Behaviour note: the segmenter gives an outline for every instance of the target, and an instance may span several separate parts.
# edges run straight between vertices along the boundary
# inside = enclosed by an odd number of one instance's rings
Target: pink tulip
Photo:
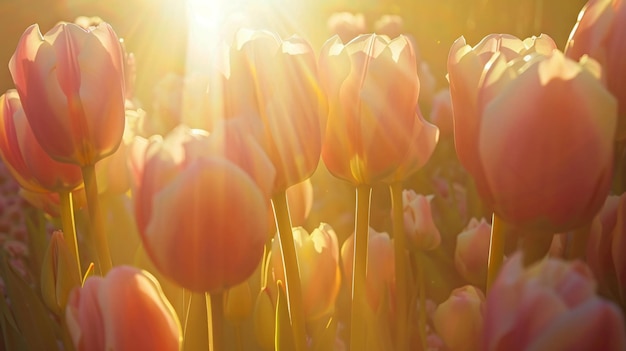
[[[556,259],[546,259],[526,269],[522,268],[522,254],[516,254],[507,261],[487,296],[482,349],[487,351],[498,350],[622,350],[626,349],[626,331],[623,318],[618,308],[611,303],[598,297],[595,293],[595,283],[588,267],[580,261],[568,262]]]
[[[82,184],[82,176],[80,168],[76,166],[55,161],[44,151],[38,142],[24,113],[17,91],[9,90],[0,97],[0,155],[10,171],[23,188],[35,192],[48,192],[71,191]]]
[[[616,139],[621,140],[626,139],[626,84],[626,63],[623,59],[626,54],[626,1],[620,0],[589,0],[580,12],[577,23],[570,34],[565,52],[567,56],[575,60],[579,60],[585,54],[590,56],[599,62],[603,67],[603,76],[608,88],[618,101],[619,107],[619,118]]]
[[[478,286],[482,286],[486,283],[491,231],[491,225],[483,219],[479,220],[472,218],[466,228],[457,237],[454,261],[458,272],[468,281]]]
[[[402,193],[404,220],[404,230],[408,239],[409,244],[412,249],[426,251],[435,249],[440,245],[441,237],[438,229],[435,225],[432,216],[431,203],[433,195],[425,196],[414,192],[416,191],[404,189]]]
[[[381,302],[386,294],[389,298],[395,283],[394,252],[393,244],[387,232],[378,232],[370,227],[369,230],[368,259],[368,266],[366,278],[366,295],[369,305],[374,312],[379,310]],[[343,271],[347,282],[352,282],[352,270],[354,251],[354,233],[344,242],[341,248],[341,255],[343,266]]]
[[[447,347],[448,351],[467,351],[480,350],[480,343],[483,329],[484,309],[485,297],[482,291],[473,286],[468,285],[463,287],[455,289],[447,300],[438,306],[433,315],[433,322],[436,331]]]
[[[340,284],[339,258],[337,238],[333,229],[328,224],[322,223],[310,235],[306,230],[300,227],[293,228],[293,235],[302,287],[305,318],[310,321],[314,321],[333,312],[335,307],[335,301],[339,292]],[[274,279],[284,281],[284,270],[278,242],[274,240],[272,247],[272,259]]]
[[[586,251],[586,259],[598,282],[600,290],[617,301],[621,301],[622,304],[626,303],[626,260],[624,257],[624,248],[626,244],[626,193],[619,196],[609,196],[606,200],[603,207],[592,225]]]
[[[243,137],[237,141],[217,132],[208,137],[206,132],[179,127],[170,133],[165,139],[153,138],[145,151],[145,159],[135,197],[135,210],[139,231],[147,252],[161,273],[188,289],[200,292],[215,292],[239,284],[251,275],[261,260],[267,235],[267,209],[274,171],[271,163],[252,137]]]
[[[251,118],[261,125],[260,142],[276,169],[275,191],[284,191],[289,187],[310,177],[318,166],[321,151],[322,135],[326,117],[325,102],[319,86],[314,52],[309,43],[302,38],[294,37],[282,40],[273,32],[241,29],[237,33],[228,55],[228,61],[221,87],[209,87],[209,94],[220,94],[215,100],[224,105],[221,113],[228,118],[237,117]]]
[[[478,137],[482,122],[482,117],[479,110],[478,101],[479,84],[486,64],[495,53],[499,52],[506,61],[510,61],[516,58],[524,56],[532,52],[537,52],[548,54],[557,47],[553,40],[545,34],[527,39],[523,41],[513,36],[505,34],[491,34],[482,39],[476,46],[471,47],[466,43],[465,38],[461,37],[454,42],[450,50],[447,63],[454,120],[454,134],[456,151],[461,164],[473,175],[482,175],[482,168],[480,164],[478,152]]]
[[[320,56],[320,76],[323,87],[328,97],[329,115],[322,153],[322,157],[327,168],[334,176],[356,184],[371,184],[389,177],[395,177],[393,173],[408,162],[407,152],[418,143],[416,139],[420,134],[425,124],[416,113],[419,84],[417,75],[415,54],[410,40],[403,35],[391,40],[384,36],[370,35],[362,35],[344,45],[338,37],[331,38],[324,44]]]
[[[124,127],[124,84],[123,57],[118,38],[110,26],[105,22],[86,30],[72,23],[61,23],[42,36],[37,24],[30,26],[24,33],[9,64],[11,74],[34,134],[44,150],[56,160],[82,166],[95,164],[99,160],[113,153],[120,143]]]
[[[508,62],[502,55],[493,57],[486,72],[480,90],[481,121],[478,141],[480,162],[482,166],[484,178],[474,174],[477,183],[485,185],[481,190],[488,203],[501,218],[517,227],[554,233],[572,230],[590,222],[602,205],[610,187],[613,167],[613,141],[615,132],[617,107],[615,100],[598,79],[598,66],[592,61],[573,62],[557,50],[550,55],[532,55],[520,61]]]
[[[74,345],[78,351],[122,350],[180,350],[182,345],[182,334],[180,324],[173,308],[163,294],[158,282],[149,273],[130,266],[119,266],[114,268],[104,277],[93,276],[87,279],[82,288],[75,288],[70,295],[66,311],[66,320]]]

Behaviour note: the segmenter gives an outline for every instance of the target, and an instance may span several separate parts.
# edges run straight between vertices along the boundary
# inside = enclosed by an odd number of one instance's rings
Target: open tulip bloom
[[[352,12],[328,13],[328,4],[302,0],[283,4],[191,0],[98,4],[103,17],[83,17],[51,26],[23,23],[3,59],[8,80],[0,94],[0,350],[410,351],[626,350],[626,0],[571,0],[566,6],[581,6],[578,18],[548,16],[548,2],[519,2],[501,6],[489,1],[445,4],[447,16],[437,12],[442,5],[378,4],[353,3]],[[476,38],[486,24],[501,29],[507,16],[494,10],[515,9],[510,30],[538,34],[524,39],[503,32]],[[20,6],[0,0],[1,26],[11,26],[28,17]],[[470,17],[448,21],[464,30],[445,30],[431,24],[471,8]],[[170,24],[185,12],[185,38]],[[187,52],[178,52],[170,39],[187,44]],[[76,0],[54,8],[75,10]],[[114,8],[130,15],[117,18]],[[154,17],[166,12],[167,21]]]

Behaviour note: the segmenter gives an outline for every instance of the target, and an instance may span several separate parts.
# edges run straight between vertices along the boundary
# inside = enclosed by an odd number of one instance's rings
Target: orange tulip
[[[140,174],[135,197],[135,212],[139,229],[145,248],[155,265],[161,273],[184,287],[197,292],[216,292],[241,283],[251,275],[261,260],[267,235],[267,207],[269,203],[269,189],[273,183],[273,169],[269,160],[251,137],[240,139],[241,144],[227,143],[225,149],[216,149],[211,140],[220,137],[216,132],[208,137],[206,132],[179,127],[163,139],[159,137],[151,139],[145,154],[145,162]],[[259,179],[267,180],[263,184],[257,183]],[[234,140],[221,137],[221,141]]]
[[[565,51],[566,55],[574,60],[578,60],[585,54],[590,56],[599,62],[603,68],[603,76],[608,89],[617,98],[619,106],[619,118],[616,139],[621,140],[626,139],[626,83],[626,62],[623,58],[626,54],[626,1],[620,0],[589,0],[580,12],[577,23],[570,34]]]
[[[378,232],[369,227],[368,260],[368,266],[366,278],[366,294],[369,305],[373,311],[378,311],[382,300],[386,296],[390,298],[390,294],[394,288],[395,284],[394,251],[393,243],[387,232]],[[341,248],[341,255],[344,275],[346,275],[345,280],[352,283],[354,247],[354,233],[344,242]]]
[[[147,272],[128,266],[116,266],[104,277],[93,276],[87,279],[82,288],[75,288],[70,295],[66,311],[66,320],[74,345],[78,351],[122,350],[180,350],[182,342],[181,326],[173,308],[164,295],[156,279]]]
[[[479,179],[482,171],[478,154],[478,135],[482,123],[478,105],[478,93],[481,77],[487,63],[495,53],[499,52],[507,62],[534,52],[549,54],[552,50],[556,49],[556,45],[550,37],[544,34],[537,37],[528,38],[523,41],[511,35],[505,34],[492,34],[485,37],[474,47],[467,45],[465,38],[461,37],[454,42],[450,50],[447,63],[454,120],[454,130],[455,146],[459,160],[464,167],[473,175],[478,175]],[[476,186],[481,187],[480,183]]]
[[[0,155],[10,171],[23,188],[35,192],[48,192],[71,191],[82,184],[82,176],[80,168],[73,165],[58,162],[49,157],[39,144],[23,111],[19,96],[15,90],[10,90],[0,97]]]
[[[340,274],[338,262],[339,258],[337,238],[333,229],[328,224],[322,223],[310,235],[306,230],[300,227],[293,228],[293,235],[302,286],[304,310],[307,320],[314,321],[333,312],[340,285]],[[284,281],[284,270],[279,245],[275,239],[272,246],[272,262],[274,269],[274,279]]]
[[[324,44],[320,57],[320,76],[329,101],[329,115],[322,153],[322,157],[327,168],[334,176],[356,184],[372,184],[392,175],[407,158],[407,154],[423,127],[423,123],[416,113],[419,85],[417,74],[415,54],[409,39],[402,35],[391,41],[385,36],[369,35],[362,35],[344,45],[338,37],[331,38]]]
[[[226,99],[223,114],[229,118],[234,117],[253,118],[261,122],[262,130],[259,141],[264,148],[276,169],[275,192],[283,190],[310,177],[318,166],[321,148],[323,127],[326,118],[323,96],[319,87],[314,51],[308,42],[295,36],[283,41],[273,32],[242,29],[237,32],[229,54],[229,59],[223,82],[223,90],[209,88],[209,92],[223,93],[226,97],[220,96],[220,102]]]
[[[479,98],[482,114],[478,142],[480,162],[484,172],[484,180],[474,175],[477,183],[486,184],[490,205],[499,216],[516,227],[554,233],[575,229],[590,222],[601,207],[610,189],[613,164],[613,145],[617,116],[616,99],[600,84],[597,63],[590,61],[574,62],[555,50],[550,56],[538,55],[508,64],[502,56],[494,56],[484,76]]]
[[[34,134],[44,150],[57,161],[71,163],[81,166],[92,165],[102,158],[111,154],[116,150],[121,140],[124,127],[124,83],[123,58],[119,40],[110,26],[104,23],[86,30],[72,23],[61,23],[42,36],[37,24],[30,26],[23,34],[9,64],[11,74]]]

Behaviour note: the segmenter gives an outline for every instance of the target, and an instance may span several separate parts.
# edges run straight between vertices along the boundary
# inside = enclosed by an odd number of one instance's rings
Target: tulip
[[[447,63],[454,120],[454,134],[456,151],[460,162],[472,175],[480,175],[482,171],[478,154],[478,138],[482,120],[478,105],[478,91],[482,73],[487,63],[494,53],[499,52],[505,60],[510,61],[516,58],[521,57],[533,52],[548,54],[554,49],[556,49],[556,45],[550,37],[544,34],[537,37],[528,38],[523,41],[513,36],[505,34],[492,34],[485,37],[474,48],[467,45],[465,38],[461,37],[454,42],[450,50]]]
[[[338,262],[339,259],[337,237],[331,226],[323,222],[310,234],[301,227],[293,228],[293,235],[302,287],[305,318],[309,321],[314,321],[333,312],[335,303],[340,287],[340,274]],[[272,262],[275,281],[284,281],[284,271],[283,264],[278,243],[275,239],[272,246]]]
[[[391,39],[395,38],[404,33],[403,24],[403,20],[401,16],[395,15],[383,15],[375,22],[374,27],[376,33],[387,36]]]
[[[136,193],[135,211],[139,231],[146,250],[160,272],[187,289],[198,292],[219,292],[243,282],[251,275],[262,258],[266,235],[266,216],[273,171],[271,164],[253,138],[243,138],[242,144],[236,145],[229,139],[216,133],[208,137],[205,131],[194,131],[180,126],[164,139],[157,137],[152,139],[145,152],[145,160]],[[230,141],[223,149],[216,148],[211,139]],[[266,179],[265,184],[256,183],[255,179]],[[252,167],[244,160],[253,160]]]
[[[626,87],[623,83],[626,79],[626,64],[622,58],[626,55],[626,2],[622,0],[589,0],[578,15],[578,20],[569,37],[565,51],[566,55],[574,60],[578,60],[584,55],[588,55],[598,61],[603,66],[603,77],[609,90],[618,100],[619,118],[616,137],[618,141],[626,138]]]
[[[491,225],[486,222],[484,218],[479,221],[473,217],[466,228],[457,236],[454,261],[458,272],[467,280],[471,283],[478,286],[482,286],[486,283],[491,230]]]
[[[368,264],[366,279],[366,291],[367,301],[373,311],[378,311],[381,306],[381,302],[385,296],[390,292],[395,282],[394,257],[394,247],[388,233],[384,232],[378,232],[369,227]],[[354,233],[344,242],[341,248],[341,255],[343,267],[343,271],[346,276],[346,281],[352,281],[354,246]]]
[[[49,245],[43,260],[43,265],[41,273],[41,292],[44,303],[53,311],[58,314],[65,310],[70,293],[73,288],[81,285],[81,274],[78,270],[73,257],[69,248],[63,237],[63,233],[59,231],[55,231],[52,235]]]
[[[442,136],[447,137],[453,136],[453,120],[452,103],[449,89],[438,92],[433,99],[433,104],[430,116],[430,120],[439,128]]]
[[[91,350],[180,350],[182,341],[181,327],[175,312],[163,294],[157,281],[147,272],[128,266],[116,266],[104,277],[91,277],[86,280],[83,287],[74,289],[70,296],[66,311],[66,320],[74,345],[78,351]]]
[[[329,115],[322,153],[322,157],[327,168],[335,176],[357,185],[366,184],[370,185],[392,175],[403,163],[407,162],[407,151],[413,146],[424,124],[416,112],[419,89],[419,80],[417,76],[415,54],[409,38],[402,35],[391,41],[384,36],[362,35],[344,45],[338,37],[331,38],[324,44],[320,56],[320,77],[329,100]]]
[[[9,90],[0,97],[0,147],[0,155],[15,178],[23,188],[35,192],[50,192],[71,191],[82,184],[82,177],[80,168],[76,166],[58,162],[49,157],[36,140],[30,125],[24,113],[18,94],[15,90]]]
[[[222,90],[210,88],[209,93],[222,93],[218,101],[224,101],[224,111],[219,111],[228,118],[237,117],[250,117],[262,126],[259,142],[264,148],[276,170],[275,193],[284,191],[289,187],[310,177],[316,169],[319,162],[323,129],[325,117],[324,100],[319,87],[314,51],[306,40],[296,37],[283,40],[272,32],[241,29],[237,33],[233,44],[228,54],[228,67],[224,75]]]
[[[358,36],[367,32],[366,26],[365,17],[362,13],[339,12],[331,14],[327,21],[327,26],[331,34],[339,36],[342,42],[346,43]]]
[[[623,257],[623,249],[626,242],[626,195],[622,194],[621,196],[609,196],[606,200],[601,210],[592,225],[587,245],[586,255],[586,259],[598,282],[600,291],[605,295],[610,297],[616,301],[620,301],[623,306],[626,302],[626,261]]]
[[[22,36],[9,64],[11,74],[34,134],[44,150],[57,161],[71,163],[81,166],[93,165],[99,160],[113,153],[120,143],[124,127],[124,86],[123,57],[118,38],[110,26],[105,23],[86,29],[71,23],[59,23],[43,36],[36,24],[29,27]]]
[[[611,303],[598,297],[595,293],[595,283],[588,267],[580,261],[568,262],[556,259],[546,259],[526,269],[522,268],[522,258],[520,254],[516,254],[507,261],[487,296],[485,312],[482,349],[487,351],[496,350],[606,350],[626,350],[626,331],[623,317],[617,307]]]
[[[505,221],[516,227],[532,231],[555,233],[575,229],[590,222],[601,207],[610,187],[612,174],[613,148],[617,108],[615,100],[598,79],[598,68],[593,61],[574,62],[556,50],[549,56],[539,55],[508,64],[502,56],[495,56],[484,76],[479,98],[483,107],[478,141],[479,157],[485,177],[481,180],[474,174],[477,183],[485,184],[488,189],[482,189],[495,213]]]
[[[485,297],[482,291],[472,285],[469,285],[453,290],[449,298],[438,306],[433,315],[433,323],[438,334],[445,344],[448,350],[453,351],[466,351],[479,350],[481,337],[483,329],[483,316]]]
[[[404,229],[409,241],[409,246],[414,249],[427,251],[436,249],[439,245],[441,241],[441,237],[439,231],[435,225],[432,217],[431,202],[434,196],[430,195],[426,196],[416,193],[412,190],[403,190],[402,197],[404,208]]]

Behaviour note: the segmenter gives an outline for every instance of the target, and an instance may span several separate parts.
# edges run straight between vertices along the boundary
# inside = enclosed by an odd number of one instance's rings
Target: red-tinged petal
[[[243,171],[231,163],[222,159],[206,158],[193,162],[169,184],[153,197],[150,222],[145,230],[144,244],[156,266],[167,276],[192,291],[205,292],[221,291],[244,281],[256,268],[262,257],[266,234],[266,207],[267,200],[252,179]]]
[[[608,302],[596,297],[567,312],[562,314],[545,327],[539,335],[528,340],[528,345],[525,349],[530,351],[551,350],[569,350],[573,351],[596,350],[618,351],[626,349],[626,339],[624,319],[617,307]]]
[[[182,337],[175,315],[175,311],[164,296],[156,280],[145,273],[133,267],[121,266],[109,273],[98,291],[98,303],[105,312],[102,317],[105,329],[105,350],[131,351],[136,350],[179,350]]]
[[[90,277],[84,284],[82,288],[75,288],[70,294],[66,310],[66,319],[69,331],[77,351],[105,351],[105,324],[103,320],[103,312],[98,300],[98,290],[103,286],[104,278],[100,277]]]

